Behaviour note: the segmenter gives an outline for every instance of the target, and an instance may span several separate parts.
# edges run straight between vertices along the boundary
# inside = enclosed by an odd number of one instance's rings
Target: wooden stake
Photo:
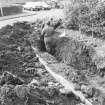
[[[1,14],[1,16],[4,16],[2,7],[0,8]]]

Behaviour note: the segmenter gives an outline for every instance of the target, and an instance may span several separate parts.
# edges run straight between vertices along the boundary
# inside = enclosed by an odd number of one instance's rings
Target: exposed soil
[[[104,105],[104,77],[99,77],[103,75],[104,75],[104,69],[103,67],[104,61],[104,56],[103,51],[101,46],[100,48],[101,43],[98,42],[100,42],[97,38],[96,42],[94,38],[94,40],[90,38],[89,39],[91,40],[86,39],[86,37],[81,37],[76,38],[72,32],[73,35],[72,36],[60,38],[57,43],[58,43],[55,49],[56,52],[54,56],[58,59],[58,61],[62,62],[65,63],[64,65],[61,63],[61,65],[55,60],[53,59],[56,59],[48,55],[42,54],[42,57],[45,56],[47,57],[44,57],[46,61],[50,64],[55,66],[56,68],[57,69],[53,69],[56,73],[60,73],[60,75],[61,75],[70,81],[71,81],[76,84],[75,85],[76,89],[78,90],[78,89],[82,91],[85,97],[89,99],[92,103],[93,105],[97,105],[102,104]],[[101,49],[100,51],[102,52],[100,57],[99,49]],[[102,66],[98,66],[101,64],[102,64]],[[51,63],[52,61],[53,63],[53,64]],[[67,64],[66,67],[65,64],[66,64]],[[67,66],[68,64],[70,66]],[[78,34],[77,36],[79,36]],[[82,40],[80,39],[82,38]],[[93,40],[93,42],[91,41]],[[103,83],[103,87],[102,85]]]
[[[12,26],[7,26],[1,29],[0,32],[1,37],[0,40],[0,67],[1,81],[5,81],[4,82],[0,88],[0,99],[1,105],[47,105],[76,105],[80,103],[80,100],[77,99],[74,94],[66,94],[61,92],[60,89],[64,89],[64,87],[53,78],[46,70],[44,66],[40,63],[38,58],[30,45],[34,43],[34,47],[36,45],[34,42],[38,40],[34,40],[34,39],[39,37],[37,33],[34,31],[33,33],[33,26],[26,22],[21,22],[23,23],[16,23]],[[25,82],[21,85],[16,84],[17,83],[14,79],[15,84],[11,84],[10,80],[15,77],[19,78]],[[10,79],[9,76],[3,76],[4,71],[6,71],[10,73],[12,77]]]
[[[1,86],[1,105],[32,105],[36,104],[41,105],[61,105],[59,104],[66,105],[76,105],[80,104],[80,100],[77,99],[73,93],[69,95],[65,93],[63,95],[60,89],[64,89],[64,87],[59,83],[46,71],[45,67],[41,64],[32,47],[33,46],[39,49],[40,50],[44,49],[43,48],[42,44],[39,39],[41,31],[41,27],[42,21],[37,21],[34,23],[30,23],[24,22],[20,23],[16,23],[12,26],[7,26],[0,29],[0,67],[1,81],[2,79],[2,74],[6,71],[7,71],[20,78],[24,81],[24,84],[20,86],[6,83],[6,85]],[[81,40],[80,39],[76,39],[73,37],[75,36],[67,38],[67,37],[60,38],[57,43],[58,43],[55,49],[56,53],[54,55],[55,57],[49,54],[47,54],[43,52],[40,56],[44,58],[44,59],[50,66],[54,66],[56,68],[52,69],[58,74],[59,74],[74,84],[75,90],[79,90],[80,91],[84,94],[85,98],[89,100],[93,105],[103,105],[105,104],[104,83],[104,77],[101,77],[99,72],[100,70],[103,76],[104,76],[104,65],[100,66],[100,64],[104,64],[104,56],[103,54],[104,50],[100,50],[101,48],[100,46],[96,47],[91,43],[92,44],[85,44],[87,43],[85,39]],[[101,56],[99,56],[100,53],[95,51],[102,51]],[[5,89],[10,89],[7,93],[4,91],[8,91]],[[103,63],[99,62],[103,61]],[[7,94],[9,91],[9,95]],[[20,96],[24,96],[24,98],[22,97]],[[103,47],[104,49],[104,44]],[[18,91],[21,90],[23,91]],[[26,93],[28,94],[23,94]]]

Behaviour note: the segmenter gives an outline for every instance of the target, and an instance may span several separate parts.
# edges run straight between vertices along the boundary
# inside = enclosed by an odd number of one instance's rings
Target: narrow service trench
[[[40,62],[44,65],[46,69],[57,81],[63,85],[68,92],[68,93],[71,92],[76,96],[79,97],[83,104],[88,105],[92,105],[92,103],[87,100],[82,93],[83,92],[77,91],[75,89],[73,83],[65,79],[65,78],[58,74],[54,72],[52,71],[54,71],[44,59],[40,56],[40,52],[38,52],[36,48],[32,47],[35,52],[37,57],[38,57]],[[46,56],[48,54],[47,52]]]

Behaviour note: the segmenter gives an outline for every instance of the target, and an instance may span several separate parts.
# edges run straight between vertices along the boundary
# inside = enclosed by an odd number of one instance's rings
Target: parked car
[[[33,6],[34,5],[32,8],[33,11],[38,11],[42,10],[42,7],[41,2],[34,2]]]
[[[42,2],[42,9],[45,10],[50,10],[51,8],[51,6],[44,2]]]
[[[38,11],[42,10],[42,7],[40,6],[33,6],[35,7],[31,7],[31,11]]]
[[[33,6],[33,2],[28,2],[24,5],[23,6],[24,10],[31,10],[31,9],[34,5]]]
[[[44,2],[28,2],[24,5],[23,6],[24,10],[38,11],[41,10],[50,10],[51,8],[51,6]]]
[[[56,8],[61,9],[65,8],[64,7],[64,5],[59,3],[56,5]]]
[[[28,2],[24,5],[23,6],[24,10],[26,10],[37,11],[42,10],[42,7],[40,2]]]

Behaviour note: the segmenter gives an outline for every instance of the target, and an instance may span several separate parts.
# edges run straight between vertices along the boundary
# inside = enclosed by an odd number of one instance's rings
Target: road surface
[[[51,18],[52,17],[56,18],[60,18],[64,17],[63,12],[63,10],[61,9],[51,9],[53,10],[45,11],[40,11],[38,12],[32,11],[36,13],[36,14],[30,16],[20,17],[7,20],[0,21],[0,28],[8,24],[13,24],[14,22],[23,21],[28,21],[33,22],[38,19],[47,18]],[[30,11],[31,13],[33,12],[31,11]],[[11,17],[12,17],[12,16],[11,15]]]

